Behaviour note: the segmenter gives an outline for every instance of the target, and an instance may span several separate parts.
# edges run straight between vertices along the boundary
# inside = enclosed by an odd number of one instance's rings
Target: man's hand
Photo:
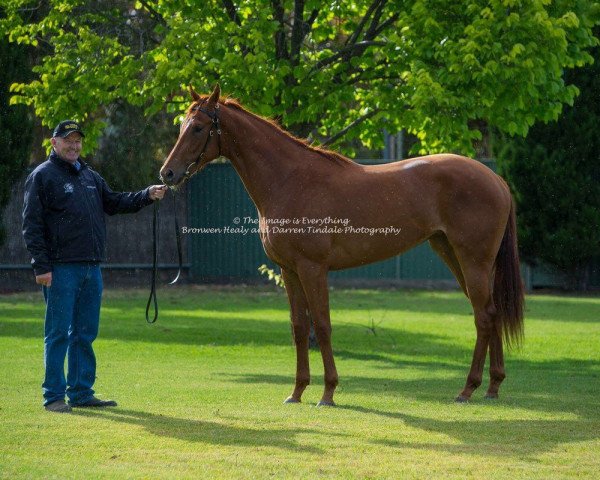
[[[49,272],[44,274],[38,275],[35,278],[37,284],[43,285],[47,287],[50,287],[52,282],[52,272]]]
[[[151,185],[149,191],[149,198],[152,200],[161,200],[164,196],[168,188],[166,185]]]

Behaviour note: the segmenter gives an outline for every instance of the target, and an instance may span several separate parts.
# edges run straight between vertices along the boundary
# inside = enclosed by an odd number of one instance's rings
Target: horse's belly
[[[356,229],[353,233],[340,238],[335,238],[328,263],[331,270],[338,270],[360,266],[383,260],[405,252],[428,239],[432,232],[419,229],[409,229],[396,226],[389,226],[385,227],[367,227]]]

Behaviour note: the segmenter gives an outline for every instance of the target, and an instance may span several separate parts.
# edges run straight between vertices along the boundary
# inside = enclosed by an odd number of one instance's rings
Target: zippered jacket
[[[133,213],[154,202],[149,198],[149,187],[138,192],[113,192],[102,177],[79,159],[81,167],[79,171],[71,164],[61,159],[53,150],[48,159],[36,168],[28,177],[25,184],[23,215],[23,235],[28,250],[32,257],[32,265],[36,276],[52,271],[52,265],[56,263],[101,262],[105,260],[105,249],[106,231],[104,214]]]

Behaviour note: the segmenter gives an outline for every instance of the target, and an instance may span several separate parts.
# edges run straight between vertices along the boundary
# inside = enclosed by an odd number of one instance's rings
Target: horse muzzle
[[[177,174],[170,168],[163,167],[160,171],[159,177],[162,182],[166,185],[170,186],[174,186],[181,182],[186,174],[183,173]]]

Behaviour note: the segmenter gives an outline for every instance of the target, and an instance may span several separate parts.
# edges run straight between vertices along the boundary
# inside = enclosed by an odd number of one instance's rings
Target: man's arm
[[[145,189],[138,192],[113,192],[103,178],[96,174],[101,186],[103,209],[108,215],[112,215],[122,213],[134,213],[146,206],[152,204],[154,200],[159,200],[163,198],[166,191],[167,187],[163,185],[156,185],[150,186]]]
[[[32,264],[37,282],[39,277],[43,277],[44,284],[51,282],[51,266],[49,258],[45,227],[43,219],[43,213],[44,209],[42,199],[42,190],[39,184],[39,177],[36,175],[30,175],[25,184],[25,189],[23,211],[23,236],[28,250],[32,257]]]

